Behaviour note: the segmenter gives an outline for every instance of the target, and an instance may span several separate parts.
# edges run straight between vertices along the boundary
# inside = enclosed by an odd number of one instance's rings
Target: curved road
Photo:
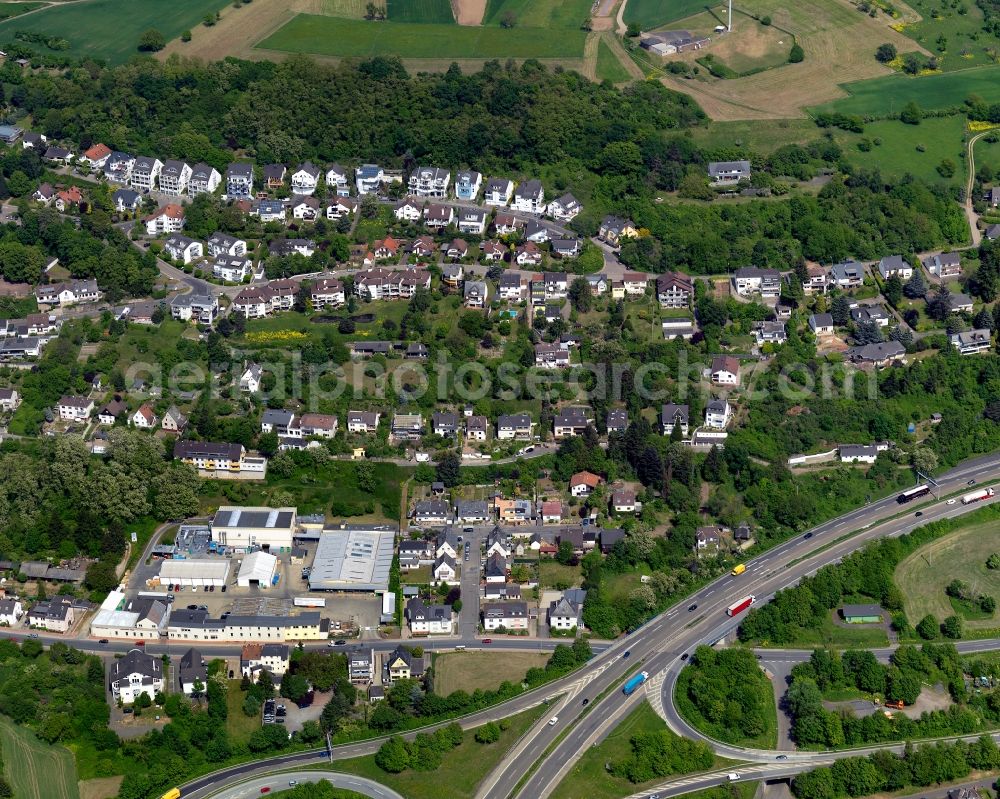
[[[402,795],[387,787],[366,778],[332,771],[318,770],[294,771],[255,778],[229,787],[214,795],[218,799],[246,799],[250,797],[260,797],[262,789],[266,788],[274,792],[288,789],[293,781],[298,784],[327,780],[337,788],[350,790],[377,799],[406,799]]]
[[[558,723],[550,726],[544,720],[531,730],[519,750],[511,753],[485,781],[477,796],[492,799],[504,799],[513,794],[524,799],[545,798],[586,749],[603,738],[609,729],[641,698],[642,691],[624,700],[617,689],[619,681],[640,669],[648,671],[654,686],[664,670],[670,683],[681,665],[681,655],[700,644],[717,641],[738,626],[739,619],[725,616],[725,607],[746,594],[754,594],[759,602],[766,601],[778,590],[789,587],[822,566],[837,561],[873,538],[900,534],[934,519],[959,515],[978,508],[935,501],[927,505],[899,506],[893,496],[862,507],[791,539],[747,563],[747,572],[739,576],[725,575],[667,611],[593,661],[589,682],[570,692],[556,712]],[[942,493],[960,492],[970,478],[982,481],[1000,476],[1000,455],[994,454],[965,463],[938,478]],[[773,762],[778,752],[757,752],[719,745],[714,748],[722,755],[744,761]],[[545,758],[533,775],[515,792],[528,764],[539,760]],[[788,759],[806,759],[812,768],[820,755],[788,753]],[[914,515],[916,507],[923,508],[918,522]],[[623,658],[626,647],[632,656]],[[665,712],[671,716],[669,703]]]

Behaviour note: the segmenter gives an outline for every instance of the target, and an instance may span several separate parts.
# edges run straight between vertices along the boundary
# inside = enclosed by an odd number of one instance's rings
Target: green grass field
[[[898,113],[908,102],[915,102],[924,110],[942,110],[961,106],[966,98],[975,93],[989,103],[1000,102],[1000,66],[987,66],[960,71],[914,78],[898,74],[861,82],[845,84],[841,87],[852,96],[809,109],[814,112],[829,111],[875,117]]]
[[[522,681],[527,671],[534,667],[543,668],[549,659],[548,653],[506,651],[501,656],[493,652],[453,652],[436,655],[434,663],[435,692],[444,697],[459,689],[470,693],[476,690],[492,690],[498,688],[502,682],[509,681],[516,684]]]
[[[483,20],[483,26],[498,26],[504,14],[509,11],[514,15],[517,21],[517,28],[553,28],[579,30],[580,26],[589,15],[591,4],[590,0],[548,0],[544,2],[533,2],[529,0],[488,0],[486,11]]]
[[[647,30],[689,17],[702,11],[710,4],[703,0],[628,0],[623,17],[626,24],[638,24],[642,30]]]
[[[955,578],[967,583],[975,595],[986,594],[1000,598],[1000,570],[987,570],[986,561],[990,555],[1000,550],[1000,542],[996,539],[996,523],[990,522],[966,527],[918,549],[897,566],[895,580],[903,595],[908,619],[914,624],[928,614],[932,614],[940,621],[956,612],[944,588]],[[965,627],[969,629],[997,627],[997,613],[986,617],[981,614],[966,615]]]
[[[333,769],[369,778],[390,787],[409,799],[440,799],[443,795],[451,799],[472,799],[476,792],[476,786],[489,773],[524,732],[550,708],[542,705],[504,720],[507,726],[496,743],[485,745],[474,742],[474,730],[465,730],[463,743],[445,755],[441,766],[434,771],[424,772],[408,770],[398,774],[388,774],[375,764],[374,755],[355,759],[335,762]],[[321,768],[330,768],[329,763]]]
[[[17,16],[40,7],[44,4],[35,2],[13,2],[0,4],[0,20],[5,20]]]
[[[910,0],[910,4],[923,18],[920,22],[907,25],[902,32],[920,44],[938,59],[939,68],[945,71],[953,71],[992,63],[985,50],[991,46],[996,47],[998,43],[995,38],[983,33],[983,12],[975,3],[961,4],[963,14],[958,14],[958,8],[932,0]],[[938,44],[940,35],[945,37],[943,50]]]
[[[699,146],[709,148],[746,147],[753,151],[766,155],[785,145],[794,144],[805,145],[820,138],[821,132],[811,119],[792,119],[788,120],[764,120],[717,122],[692,128],[691,135]]]
[[[18,799],[78,799],[79,795],[76,770],[73,755],[69,750],[61,746],[50,746],[41,741],[25,728],[16,726],[4,718],[0,723],[0,742],[2,746],[5,773]]]
[[[885,178],[898,179],[908,172],[928,182],[964,185],[965,167],[963,136],[965,124],[963,115],[925,119],[918,125],[907,125],[895,120],[887,120],[867,124],[863,135],[837,131],[834,136],[851,162],[866,169],[879,169]],[[945,179],[938,173],[937,166],[947,157],[958,167],[951,179]],[[873,143],[876,139],[882,142],[877,146],[873,145],[868,152],[858,150],[858,143],[866,140]]]
[[[207,13],[213,13],[227,4],[227,0],[179,0],[165,13],[163,4],[154,0],[130,0],[127,13],[122,13],[122,4],[116,0],[88,0],[88,2],[53,6],[24,18],[16,18],[0,23],[0,39],[11,39],[16,31],[32,32],[65,38],[70,42],[70,50],[61,52],[75,58],[89,57],[108,60],[112,63],[122,63],[138,53],[136,47],[142,33],[151,28],[159,30],[168,41],[179,36],[185,29],[194,28]]]
[[[608,80],[614,83],[621,83],[631,80],[631,75],[621,63],[609,46],[603,40],[599,42],[596,70],[596,76],[599,81]]]
[[[582,57],[586,33],[581,30],[560,32],[557,37],[548,29],[522,27],[503,29],[435,24],[422,24],[385,22],[377,23],[305,14],[299,14],[275,33],[258,44],[259,48],[279,51],[341,57],[363,57],[392,54],[405,58],[576,58]]]
[[[387,0],[387,12],[389,20],[396,22],[449,24],[455,23],[449,0]]]

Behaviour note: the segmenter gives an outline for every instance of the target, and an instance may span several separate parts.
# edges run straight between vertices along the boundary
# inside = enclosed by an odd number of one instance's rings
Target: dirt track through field
[[[207,60],[218,60],[228,56],[253,59],[252,46],[278,29],[301,11],[308,11],[308,0],[255,0],[249,4],[237,9],[231,5],[221,10],[221,20],[211,27],[200,25],[191,29],[192,41],[185,43],[178,39],[172,40],[157,56],[161,61],[173,54]]]

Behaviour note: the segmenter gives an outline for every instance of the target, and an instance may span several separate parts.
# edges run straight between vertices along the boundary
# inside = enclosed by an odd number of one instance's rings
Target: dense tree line
[[[887,751],[880,751],[866,757],[846,758],[795,777],[792,783],[792,790],[797,799],[838,799],[845,796],[858,797],[881,792],[894,792],[910,786],[925,787],[966,777],[972,770],[990,771],[1000,766],[1000,752],[992,739],[985,735],[971,743],[959,742],[917,746],[908,743],[902,755]]]
[[[714,763],[714,754],[707,742],[689,740],[679,736],[667,729],[634,735],[630,740],[631,751],[629,756],[611,764],[611,772],[636,784],[676,774],[683,774],[710,769]]]

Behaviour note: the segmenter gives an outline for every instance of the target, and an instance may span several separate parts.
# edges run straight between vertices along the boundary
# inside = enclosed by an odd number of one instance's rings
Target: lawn
[[[665,780],[659,779],[644,783],[634,784],[610,774],[604,765],[628,758],[631,753],[630,739],[634,736],[663,730],[666,726],[647,702],[643,701],[618,724],[607,738],[585,752],[551,794],[552,799],[613,799],[643,791]],[[754,795],[755,783],[746,783],[739,787],[749,790],[731,799],[749,799]],[[729,761],[717,757],[717,766]],[[699,794],[688,794],[693,798]]]
[[[883,627],[879,625],[852,625],[848,627],[835,624],[831,617],[817,629],[812,628],[800,629],[792,644],[781,645],[806,648],[826,646],[836,648],[875,648],[888,646],[888,639]],[[766,647],[770,644],[766,641],[754,642],[753,644]]]
[[[451,799],[470,799],[475,795],[477,785],[496,765],[526,730],[550,709],[544,704],[523,713],[505,719],[500,723],[508,725],[496,743],[485,745],[474,742],[474,730],[465,730],[463,743],[445,755],[442,765],[433,772],[404,771],[400,774],[391,774],[382,770],[375,764],[373,756],[335,762],[332,767],[337,770],[362,776],[379,782],[411,799],[440,799],[443,795]],[[329,770],[330,763],[321,767]]]
[[[837,142],[843,149],[848,160],[860,168],[871,170],[878,169],[884,177],[890,180],[898,180],[908,173],[931,183],[943,183],[964,186],[965,174],[964,142],[965,119],[962,115],[923,119],[919,125],[908,125],[895,120],[886,120],[867,124],[863,135],[838,130],[834,135]],[[944,159],[950,159],[956,167],[953,178],[945,179],[936,169]],[[866,142],[871,146],[868,152],[860,150],[857,144]]]
[[[245,695],[240,689],[241,680],[230,680],[228,684],[226,730],[233,740],[244,744],[251,734],[262,726],[261,717],[257,715],[249,717],[243,713],[242,706]]]
[[[944,589],[954,579],[960,579],[969,585],[974,595],[986,594],[1000,598],[1000,570],[987,569],[986,562],[990,555],[1000,550],[1000,543],[996,540],[996,522],[966,526],[943,538],[925,545],[903,560],[896,568],[895,580],[904,598],[906,615],[914,625],[927,614],[933,614],[939,621],[956,613]],[[975,614],[979,618],[966,618],[964,626],[968,629],[997,627],[996,615]]]
[[[822,133],[811,119],[790,119],[788,120],[767,120],[718,122],[693,128],[691,132],[693,139],[702,148],[721,148],[744,147],[754,152],[767,155],[784,146],[792,144],[804,145],[817,140]]]
[[[122,4],[116,0],[89,0],[85,3],[57,4],[22,19],[16,18],[0,23],[0,39],[12,39],[16,31],[43,33],[48,36],[65,38],[70,44],[70,49],[58,52],[77,59],[88,58],[105,59],[113,63],[123,63],[137,54],[137,43],[142,33],[152,28],[159,30],[168,41],[179,36],[184,30],[196,27],[207,13],[213,14],[227,4],[227,0],[177,0],[165,14],[163,4],[154,0],[132,0],[128,5],[128,13],[122,14]]]
[[[459,689],[470,693],[475,690],[494,690],[504,681],[519,683],[531,667],[544,667],[549,657],[548,653],[506,651],[501,654],[489,652],[455,652],[436,655],[434,662],[435,693],[444,697]]]
[[[924,18],[919,22],[905,25],[903,32],[921,45],[938,59],[938,67],[945,71],[953,71],[992,63],[986,51],[991,46],[996,47],[997,39],[983,32],[983,12],[976,3],[951,5],[933,0],[909,0],[909,5]],[[939,46],[939,36],[945,36],[944,47]],[[958,13],[959,6],[964,13]]]
[[[387,0],[387,17],[394,22],[425,23],[454,24],[450,0]]]
[[[532,0],[488,0],[486,11],[483,18],[483,25],[498,26],[505,14],[509,12],[513,14],[517,22],[516,30],[523,28],[554,28],[579,30],[582,23],[589,17],[591,4],[590,0],[547,0],[543,2],[532,2]]]
[[[12,18],[41,7],[44,3],[32,2],[13,2],[0,4],[0,20]]]
[[[2,745],[4,772],[18,799],[79,799],[76,769],[73,754],[65,747],[48,745],[42,742],[28,729],[16,726],[6,719],[1,719],[0,724],[0,741]]]
[[[662,0],[628,0],[623,17],[626,24],[637,24],[642,30],[647,30],[689,17],[702,11],[710,5],[703,0],[670,0],[666,2]]]
[[[424,24],[388,22],[375,23],[300,13],[276,32],[256,45],[260,49],[341,57],[364,57],[380,55],[395,55],[406,58],[582,58],[586,33],[582,30],[566,30],[555,36],[546,28],[517,27],[512,29],[500,29],[489,27],[468,27],[445,24]]]
[[[631,80],[631,75],[607,44],[602,39],[599,43],[596,70],[596,76],[599,81],[607,80],[613,83],[623,83]]]
[[[539,559],[538,569],[539,573],[539,582],[542,588],[556,588],[560,586],[577,587],[582,583],[582,576],[579,566],[563,565],[550,558]]]
[[[910,77],[899,74],[853,83],[844,84],[842,88],[849,93],[849,97],[811,108],[814,112],[829,111],[875,117],[897,113],[909,102],[915,102],[923,109],[934,111],[960,107],[971,94],[976,94],[989,103],[1000,102],[1000,66],[984,66],[961,71],[920,77]]]

